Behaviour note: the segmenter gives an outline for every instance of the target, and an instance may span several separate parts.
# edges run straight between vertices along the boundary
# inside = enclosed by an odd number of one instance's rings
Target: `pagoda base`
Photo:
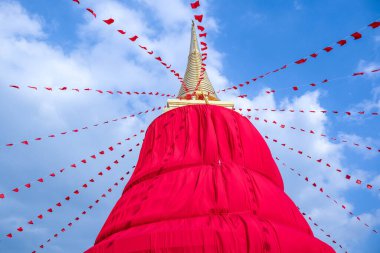
[[[167,106],[164,110],[164,112],[170,111],[170,110],[185,106],[192,105],[201,105],[206,104],[215,105],[227,108],[232,110],[233,108],[234,110],[234,103],[231,101],[223,101],[203,100],[194,100],[174,99],[169,99],[167,102]]]

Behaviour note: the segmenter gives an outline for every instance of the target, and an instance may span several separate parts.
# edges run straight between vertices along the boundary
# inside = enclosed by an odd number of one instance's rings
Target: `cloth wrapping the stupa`
[[[94,245],[86,253],[161,252],[244,252],[265,253],[269,252],[310,253],[335,252],[331,247],[314,237],[311,229],[292,201],[285,193],[282,179],[268,147],[261,135],[248,119],[233,111],[219,106],[203,105],[193,105],[172,110],[158,117],[148,128],[136,168],[121,197],[113,209],[98,236]]]

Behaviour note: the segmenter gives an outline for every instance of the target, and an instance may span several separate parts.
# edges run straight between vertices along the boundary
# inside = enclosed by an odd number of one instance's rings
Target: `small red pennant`
[[[337,44],[339,44],[341,46],[345,45],[347,42],[347,41],[343,39],[337,42]]]
[[[85,9],[89,12],[96,18],[97,15],[96,14],[92,9],[89,8]]]
[[[103,20],[106,24],[110,25],[114,23],[114,19],[110,18],[111,19]]]
[[[130,38],[129,39],[133,42],[135,42],[139,37],[136,35]]]
[[[192,9],[196,9],[196,8],[200,7],[200,3],[199,0],[195,1],[195,2],[190,4]]]
[[[200,23],[201,23],[203,19],[203,15],[194,15],[194,18]]]
[[[373,28],[374,29],[380,26],[380,22],[378,21],[376,21],[368,25],[369,26]]]
[[[303,59],[300,59],[294,62],[297,64],[302,64],[306,62],[308,60],[305,58],[301,58]]]
[[[356,32],[350,35],[355,39],[353,40],[356,40],[362,38],[362,34],[358,32]]]

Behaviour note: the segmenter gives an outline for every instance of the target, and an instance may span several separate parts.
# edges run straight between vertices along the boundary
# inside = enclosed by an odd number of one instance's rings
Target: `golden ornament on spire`
[[[183,84],[180,89],[178,97],[184,99],[194,97],[197,99],[204,100],[206,96],[210,100],[219,100],[211,83],[208,77],[207,72],[202,65],[203,64],[201,52],[199,48],[195,26],[193,20],[192,25],[192,32],[191,37],[190,50],[188,58],[188,62]]]
[[[234,103],[230,101],[220,101],[208,77],[207,72],[202,64],[202,56],[201,52],[199,48],[196,30],[193,21],[192,26],[192,32],[191,37],[190,50],[188,58],[188,62],[184,79],[179,92],[177,99],[169,99],[167,103],[167,108],[164,110],[167,111],[183,106],[193,105],[200,104],[207,104],[216,105],[228,108],[233,109]]]

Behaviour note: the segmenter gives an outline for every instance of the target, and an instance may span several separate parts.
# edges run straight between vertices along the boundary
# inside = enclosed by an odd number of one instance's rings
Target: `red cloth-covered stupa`
[[[285,193],[281,176],[268,148],[262,137],[248,119],[233,111],[220,106],[210,105],[190,105],[171,110],[158,117],[148,128],[137,166],[120,199],[112,211],[97,238],[95,244],[87,253],[167,252],[199,253],[197,252],[310,253],[335,252],[332,248],[314,237],[311,229],[292,201]]]

